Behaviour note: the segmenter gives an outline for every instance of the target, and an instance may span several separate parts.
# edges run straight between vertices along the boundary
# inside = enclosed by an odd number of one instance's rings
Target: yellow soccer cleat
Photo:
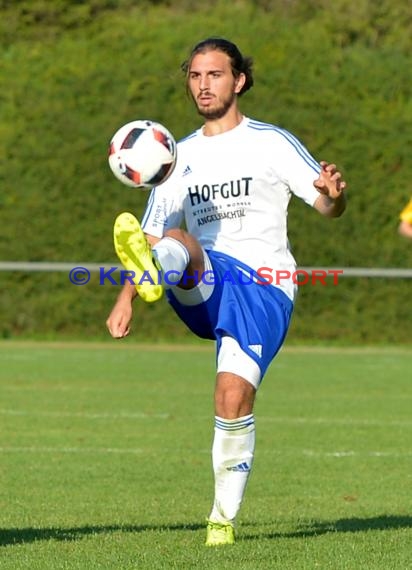
[[[137,219],[131,213],[123,212],[116,218],[114,226],[114,244],[117,255],[125,269],[130,272],[138,294],[143,300],[149,303],[157,301],[162,297],[163,289],[160,270],[156,265],[151,248]]]
[[[212,546],[233,545],[235,542],[235,534],[233,525],[230,523],[220,523],[209,520],[207,522],[207,533],[205,545],[208,546]]]

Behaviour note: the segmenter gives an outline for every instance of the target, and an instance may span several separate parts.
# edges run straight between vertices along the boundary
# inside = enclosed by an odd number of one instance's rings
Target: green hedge
[[[190,2],[83,1],[2,1],[1,5],[0,34],[2,48],[0,124],[0,225],[0,260],[21,261],[117,262],[112,247],[112,223],[118,212],[128,209],[142,215],[147,194],[124,187],[114,179],[107,165],[107,148],[111,135],[120,125],[134,118],[151,118],[165,123],[178,139],[199,125],[199,119],[186,96],[179,65],[195,42],[214,33],[232,38],[246,54],[254,56],[256,85],[242,100],[244,113],[293,131],[319,159],[338,162],[348,182],[348,210],[340,220],[326,220],[299,202],[292,202],[289,219],[290,237],[299,265],[322,266],[410,267],[412,252],[411,243],[397,236],[398,213],[411,194],[412,100],[410,74],[412,55],[411,21],[407,3],[397,0],[379,2],[338,0],[208,2],[193,9]],[[383,342],[409,342],[412,330],[406,307],[410,298],[410,280],[346,279],[335,289],[302,288],[291,333],[295,339]],[[2,273],[0,277],[2,288],[2,336],[65,335],[97,336],[104,333],[104,321],[118,291],[92,283],[82,288],[71,285],[66,274]],[[186,337],[186,332],[163,301],[158,307],[136,306],[139,324],[138,337]]]

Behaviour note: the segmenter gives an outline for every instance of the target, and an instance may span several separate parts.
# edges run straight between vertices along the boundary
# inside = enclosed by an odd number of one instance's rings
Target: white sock
[[[215,494],[213,507],[209,519],[216,522],[229,522],[233,524],[242,502],[247,482],[253,462],[255,443],[255,431],[254,416],[252,414],[232,420],[225,419],[215,416],[215,432],[212,453],[213,467],[215,478]]]
[[[190,260],[189,254],[186,248],[182,243],[175,239],[170,237],[165,237],[160,240],[152,249],[154,256],[158,262],[162,270],[163,276],[163,283],[166,288],[176,284],[182,279],[184,270],[185,270]]]

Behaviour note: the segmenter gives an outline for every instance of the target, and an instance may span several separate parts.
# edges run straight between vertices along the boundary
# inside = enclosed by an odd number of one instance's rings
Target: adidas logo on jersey
[[[183,172],[182,176],[185,176],[191,173],[192,172],[190,167],[191,166],[187,165]]]
[[[248,348],[256,354],[261,358],[262,356],[262,345],[258,344],[254,344],[252,345],[248,345]]]
[[[228,471],[237,472],[248,472],[250,471],[250,467],[247,462],[243,462],[239,464],[232,467],[228,467],[227,469]]]

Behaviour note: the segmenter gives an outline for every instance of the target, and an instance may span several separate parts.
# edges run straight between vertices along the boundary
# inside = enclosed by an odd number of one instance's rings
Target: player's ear
[[[244,73],[240,73],[238,77],[236,78],[235,83],[235,93],[240,93],[246,81],[246,76]]]

